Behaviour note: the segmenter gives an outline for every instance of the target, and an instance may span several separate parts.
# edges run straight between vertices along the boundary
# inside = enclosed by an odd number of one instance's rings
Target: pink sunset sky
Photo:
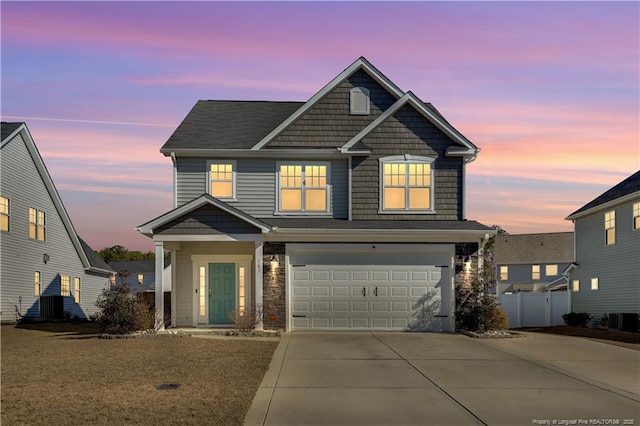
[[[404,91],[410,90],[424,101],[433,103],[455,127],[483,150],[467,170],[467,218],[489,225],[499,225],[511,233],[570,231],[574,227],[563,218],[640,168],[640,2],[240,2],[1,2],[1,121],[26,121],[77,231],[95,250],[118,244],[137,250],[153,250],[151,240],[138,234],[134,228],[172,208],[172,162],[158,151],[198,99],[282,100],[305,101],[360,56],[364,56]]]

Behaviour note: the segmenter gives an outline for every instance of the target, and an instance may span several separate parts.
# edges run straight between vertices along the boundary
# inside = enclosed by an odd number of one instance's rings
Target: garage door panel
[[[307,260],[305,265],[292,268],[291,282],[293,315],[292,326],[294,330],[368,329],[401,330],[411,329],[414,318],[414,309],[418,309],[418,302],[428,303],[432,301],[440,304],[441,287],[448,288],[447,279],[442,279],[449,274],[440,267],[424,265],[387,265],[381,264],[335,265],[315,264]],[[430,299],[425,301],[425,294]],[[441,302],[446,305],[446,300]]]

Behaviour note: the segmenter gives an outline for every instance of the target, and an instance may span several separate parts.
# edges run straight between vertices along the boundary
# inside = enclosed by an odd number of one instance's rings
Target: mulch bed
[[[591,338],[605,340],[634,344],[640,344],[640,333],[634,333],[617,330],[591,328],[566,326],[554,326],[552,327],[523,328],[518,330],[562,335]]]

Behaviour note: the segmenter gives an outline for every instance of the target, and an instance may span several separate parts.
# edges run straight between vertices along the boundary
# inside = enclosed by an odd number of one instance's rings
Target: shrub
[[[103,290],[95,304],[99,308],[95,318],[102,323],[103,332],[111,334],[127,334],[136,331],[152,329],[154,322],[154,316],[147,304],[133,296],[129,294],[129,290],[128,285],[123,284]]]
[[[587,323],[592,319],[591,314],[582,312],[581,313],[571,312],[562,316],[565,323],[570,326],[586,327]]]
[[[258,304],[253,304],[241,311],[232,311],[228,314],[228,318],[233,322],[237,330],[245,333],[254,329],[262,319],[263,313],[262,305]]]
[[[608,329],[609,327],[609,317],[607,313],[604,313],[600,318],[599,323],[602,328]]]

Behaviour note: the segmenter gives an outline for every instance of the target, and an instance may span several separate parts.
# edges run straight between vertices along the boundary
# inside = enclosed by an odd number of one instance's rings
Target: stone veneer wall
[[[263,320],[265,329],[284,329],[286,326],[286,303],[285,276],[286,272],[285,261],[285,243],[274,243],[266,242],[263,246]],[[274,255],[278,257],[279,267],[272,270],[269,265],[271,260]],[[269,316],[273,313],[277,317],[275,322],[271,322]]]
[[[455,275],[454,284],[457,289],[460,286],[465,287],[469,287],[473,281],[478,275],[479,243],[455,243]],[[463,258],[470,255],[471,265],[470,269],[466,271],[463,264]]]

